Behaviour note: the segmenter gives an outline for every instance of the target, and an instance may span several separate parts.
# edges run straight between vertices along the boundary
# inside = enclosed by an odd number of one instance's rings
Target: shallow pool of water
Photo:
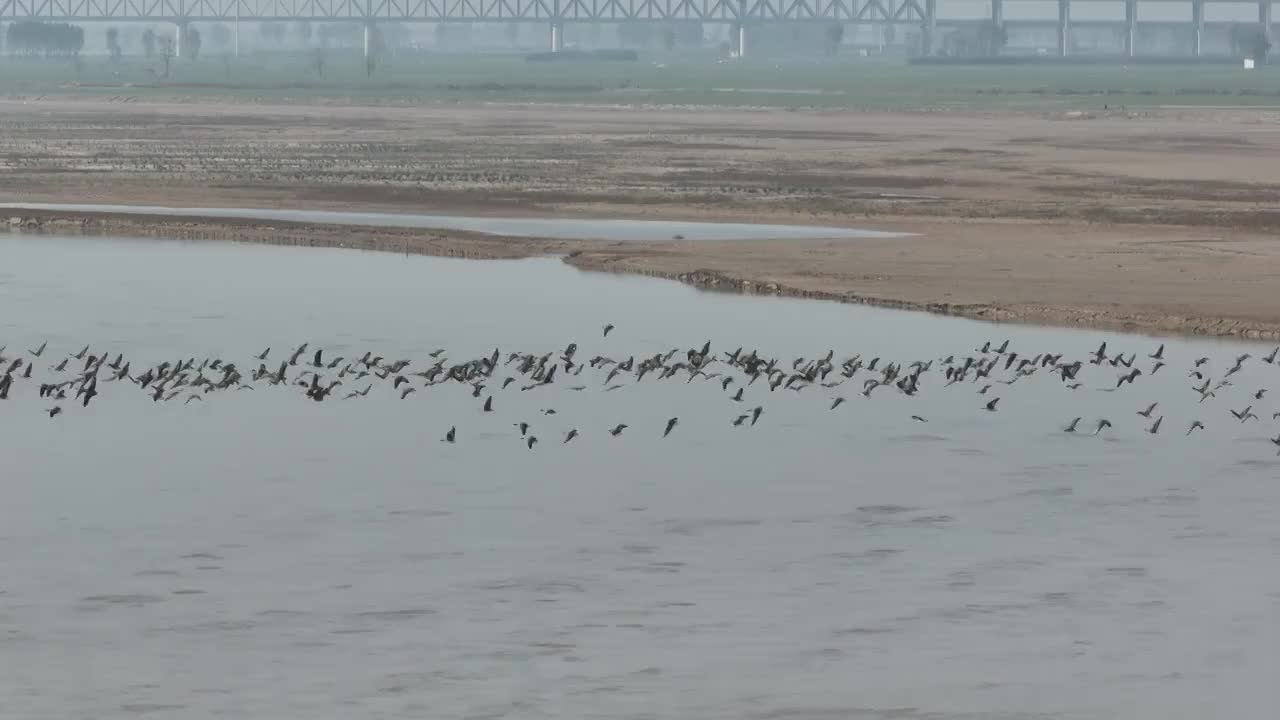
[[[860,229],[794,225],[615,219],[479,217],[425,214],[243,208],[176,208],[153,206],[75,204],[0,203],[0,209],[12,211],[37,210],[235,218],[348,225],[447,229],[506,236],[522,236],[564,239],[624,241],[692,240],[827,239],[874,238],[901,237],[905,234]]]
[[[735,404],[716,382],[651,379],[606,392],[600,373],[528,391],[492,389],[494,413],[456,384],[425,389],[403,401],[383,383],[364,399],[313,403],[288,386],[222,393],[193,404],[157,403],[131,385],[103,385],[99,399],[49,420],[31,382],[20,382],[0,408],[0,567],[0,695],[12,717],[172,717],[1143,718],[1264,717],[1275,704],[1280,578],[1271,570],[1280,545],[1276,402],[1251,396],[1280,379],[1280,367],[1259,362],[1271,347],[1182,339],[1165,341],[1165,368],[1111,393],[1120,368],[1084,366],[1075,392],[1043,372],[981,395],[972,381],[946,387],[939,359],[971,355],[988,339],[1025,355],[1056,351],[1082,359],[1104,340],[1149,372],[1159,340],[1107,333],[1012,327],[825,303],[707,294],[667,281],[580,273],[552,259],[476,262],[335,250],[146,240],[0,236],[0,343],[10,357],[47,343],[37,375],[86,345],[146,364],[218,354],[251,369],[266,346],[277,360],[302,341],[353,358],[369,350],[422,363],[439,347],[458,360],[493,351],[553,352],[577,341],[579,357],[644,355],[711,342],[718,353],[744,345],[784,359],[825,356],[935,361],[915,398],[890,390],[860,395],[865,369],[843,387],[772,391],[759,381]],[[1243,352],[1254,355],[1215,397],[1201,404],[1188,376],[1199,357],[1215,384]],[[1071,416],[1114,421],[1103,436],[1060,432]],[[1135,411],[1158,400],[1166,429],[1153,437]],[[766,408],[757,427],[734,428],[729,420],[756,404]],[[543,442],[530,452],[512,425],[523,420]],[[1242,425],[1229,414],[1249,404],[1263,420]],[[660,438],[668,417],[681,418],[671,438]],[[632,427],[616,439],[604,430],[622,421]],[[1209,427],[1185,437],[1194,417]],[[459,442],[439,441],[452,425]],[[998,394],[998,413],[981,409]]]

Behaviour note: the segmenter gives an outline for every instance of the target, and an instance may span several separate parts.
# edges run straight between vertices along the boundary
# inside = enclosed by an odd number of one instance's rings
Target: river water
[[[1141,718],[1268,717],[1280,699],[1280,576],[1272,571],[1280,545],[1276,402],[1251,396],[1280,378],[1280,367],[1259,362],[1269,346],[1165,339],[1165,369],[1112,393],[1118,368],[1085,366],[1078,391],[1043,373],[980,396],[972,382],[945,388],[936,366],[915,397],[850,387],[792,392],[753,384],[739,406],[715,382],[651,381],[606,393],[595,376],[582,393],[554,387],[494,392],[497,411],[485,414],[464,387],[440,386],[402,400],[384,385],[362,400],[314,403],[283,387],[224,393],[195,404],[158,403],[123,382],[52,420],[29,382],[0,404],[0,668],[1,716],[19,718],[824,718]],[[145,364],[216,353],[250,368],[267,345],[275,358],[304,341],[336,354],[420,358],[441,347],[458,360],[500,349],[548,352],[579,342],[579,357],[642,355],[711,342],[721,352],[745,345],[783,358],[864,355],[905,362],[969,355],[988,339],[1030,355],[1050,350],[1082,358],[1104,340],[1148,369],[1161,339],[981,323],[826,303],[702,293],[667,281],[579,273],[553,259],[475,262],[339,250],[119,239],[0,235],[0,343],[9,357],[48,342],[38,373],[87,344]],[[1243,352],[1255,356],[1203,405],[1186,377],[1200,356],[1215,383]],[[1135,411],[1158,400],[1166,428],[1153,437]],[[733,428],[729,419],[755,404],[766,409],[756,428]],[[531,452],[511,425],[522,420],[543,440]],[[1228,412],[1251,404],[1262,420],[1241,425]],[[1115,423],[1101,437],[1090,434],[1097,417]],[[632,428],[614,439],[604,429],[622,421]],[[667,440],[660,435],[669,416],[681,422]],[[1087,432],[1060,432],[1073,415]],[[1185,437],[1193,417],[1208,429]],[[452,425],[459,442],[439,442]],[[999,412],[981,410],[997,394]]]
[[[821,239],[884,238],[901,237],[903,233],[821,226],[591,218],[527,218],[369,212],[247,208],[179,208],[154,206],[82,204],[0,203],[0,209],[14,212],[43,210],[50,211],[118,213],[142,215],[207,217],[368,226],[445,229],[496,235],[586,240],[629,241],[688,240]]]

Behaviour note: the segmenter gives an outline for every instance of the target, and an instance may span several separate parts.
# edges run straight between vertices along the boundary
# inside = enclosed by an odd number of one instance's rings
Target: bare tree
[[[312,67],[318,79],[322,77],[327,66],[326,48],[322,47],[316,47],[313,52],[312,61]]]
[[[163,77],[167,79],[170,75],[172,61],[175,55],[175,46],[173,38],[168,35],[164,35],[158,38],[158,48],[160,57],[164,65],[164,70]]]
[[[122,49],[119,42],[119,31],[116,27],[107,28],[106,35],[106,44],[112,63],[118,63],[122,54]]]
[[[193,27],[186,27],[183,43],[187,50],[189,59],[194,63],[198,58],[201,49],[202,43],[201,35],[197,29]]]

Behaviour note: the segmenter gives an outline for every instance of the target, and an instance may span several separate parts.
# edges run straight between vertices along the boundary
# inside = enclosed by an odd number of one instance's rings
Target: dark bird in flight
[[[1106,419],[1101,419],[1098,424],[1094,434],[1095,436],[1101,433],[1104,428],[1108,428],[1112,427],[1112,423]]]
[[[534,445],[538,442],[537,438],[533,436],[529,436],[526,443],[528,449],[532,450]]]
[[[985,410],[991,412],[996,412],[996,407],[1001,398],[997,397],[988,402],[985,406]]]
[[[739,387],[735,395],[731,399],[735,402],[742,402],[743,399],[744,389],[743,387]]]
[[[1075,417],[1069,424],[1069,425],[1064,428],[1064,432],[1071,433],[1076,432],[1078,425],[1082,418],[1080,417]]]
[[[56,406],[46,411],[51,419],[55,417],[63,412],[61,406]]]
[[[87,344],[83,349],[71,357],[77,360],[83,360],[89,349]]]
[[[678,423],[678,417],[673,417],[668,420],[665,429],[663,433],[663,438],[666,438],[672,431]]]
[[[407,386],[402,392],[400,397],[402,401],[410,394],[416,392],[416,388],[411,386]]]
[[[491,395],[487,397],[482,410],[485,412],[493,412],[493,399]]]
[[[526,436],[529,426],[527,422],[520,422],[512,425],[519,429],[522,437]]]
[[[1163,415],[1156,419],[1156,420],[1151,427],[1147,429],[1147,432],[1154,435],[1158,433],[1160,427],[1163,419]]]
[[[1136,378],[1142,374],[1141,369],[1135,368],[1128,373],[1119,377],[1116,386],[1117,389],[1126,382],[1131,383],[1132,384]]]
[[[1156,352],[1148,356],[1149,358],[1157,360],[1162,360],[1164,351],[1164,344],[1161,344]]]
[[[757,422],[763,411],[763,406],[758,406],[752,410],[751,426],[754,426]]]
[[[1138,411],[1138,415],[1142,416],[1145,418],[1150,419],[1152,413],[1157,406],[1159,402],[1154,402],[1144,410]]]
[[[562,444],[566,444],[575,438],[578,434],[577,428],[573,428],[567,433],[565,438]]]
[[[38,349],[34,350],[29,350],[29,353],[35,357],[40,358],[47,346],[47,341],[42,343]]]
[[[1251,412],[1253,406],[1249,406],[1240,411],[1230,410],[1231,414],[1242,423],[1251,418],[1257,420],[1257,416]]]
[[[623,431],[629,427],[625,424],[619,424],[609,431],[611,435],[616,437],[622,434]]]
[[[917,415],[912,415],[911,418],[914,421],[922,423],[927,423],[928,421],[927,419],[921,416]]]
[[[1198,429],[1204,429],[1205,426],[1198,420],[1194,420],[1191,424],[1186,434],[1188,436],[1193,432]]]
[[[1269,391],[1266,389],[1259,389],[1254,395],[1255,400],[1262,400],[1264,395]]]
[[[452,425],[445,436],[444,441],[448,443],[454,443],[456,439],[456,427]]]
[[[603,337],[607,337],[609,333],[616,327],[612,324],[606,324],[603,329]]]
[[[56,372],[63,372],[66,368],[68,363],[68,359],[64,359],[57,365],[52,369]]]
[[[258,360],[263,361],[266,359],[270,352],[271,347],[268,347],[258,355],[256,357]]]
[[[843,397],[836,397],[830,407],[831,410],[833,410],[840,405],[846,401]]]
[[[1280,346],[1278,346],[1271,354],[1263,358],[1264,362],[1270,364],[1274,363],[1276,359],[1278,354],[1280,354]]]

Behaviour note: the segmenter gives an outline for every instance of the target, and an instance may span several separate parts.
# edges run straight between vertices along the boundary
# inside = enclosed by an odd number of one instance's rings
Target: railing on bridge
[[[987,21],[995,26],[1056,25],[1059,55],[1067,55],[1071,26],[1109,26],[1123,32],[1126,52],[1133,55],[1138,24],[1138,0],[1089,0],[1089,5],[1124,5],[1124,20],[1072,22],[1070,0],[989,0],[989,20],[938,18],[939,0],[0,0],[0,22],[23,20],[75,22],[121,22],[142,21],[175,23],[240,21],[257,22],[291,21],[358,22],[366,26],[366,52],[369,25],[379,22],[545,22],[550,25],[552,50],[559,50],[565,22],[592,23],[695,21],[735,25],[738,52],[745,55],[748,26],[765,24],[831,22],[850,24],[906,24],[920,26],[924,51],[932,52],[934,33],[939,26],[958,26]],[[1156,4],[1189,6],[1190,21],[1149,23],[1190,28],[1194,56],[1200,54],[1202,32],[1207,25],[1204,10],[1206,2],[1257,5],[1258,23],[1269,40],[1272,33],[1272,0],[1155,0]],[[1057,21],[1005,21],[1003,8],[1009,2],[1055,4]]]

